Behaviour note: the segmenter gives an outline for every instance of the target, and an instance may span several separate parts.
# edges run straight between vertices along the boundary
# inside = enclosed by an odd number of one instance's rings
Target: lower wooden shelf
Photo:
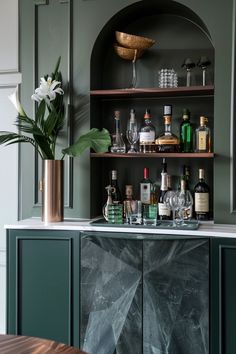
[[[214,158],[215,154],[210,152],[211,153],[127,153],[123,154],[109,153],[92,153],[89,155],[93,158],[168,158],[166,157],[173,158]]]

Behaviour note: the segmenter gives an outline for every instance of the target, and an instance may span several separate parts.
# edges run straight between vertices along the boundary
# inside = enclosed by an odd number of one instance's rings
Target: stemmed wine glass
[[[166,205],[166,206],[172,210],[172,214],[173,218],[172,225],[174,227],[179,225],[177,224],[175,216],[176,212],[179,208],[178,191],[170,190],[165,193],[163,201]]]
[[[135,110],[133,109],[131,109],[130,113],[130,117],[127,123],[127,127],[126,134],[127,139],[130,145],[130,150],[129,148],[128,153],[135,153],[138,151],[135,149],[135,145],[139,138],[137,120],[136,122],[135,114]]]
[[[190,209],[193,204],[193,199],[190,191],[188,190],[182,190],[178,192],[178,199],[179,213],[180,221],[181,225],[186,225],[188,224],[184,223],[184,215],[187,210]]]

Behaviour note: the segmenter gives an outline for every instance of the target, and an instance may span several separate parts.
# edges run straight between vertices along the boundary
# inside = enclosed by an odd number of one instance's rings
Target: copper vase
[[[43,174],[42,197],[42,221],[47,222],[59,222],[63,220],[64,216],[64,160],[43,160]]]

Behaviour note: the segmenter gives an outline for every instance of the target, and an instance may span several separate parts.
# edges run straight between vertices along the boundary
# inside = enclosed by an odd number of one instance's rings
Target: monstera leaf
[[[74,144],[67,148],[62,150],[63,155],[69,155],[75,157],[80,155],[88,148],[92,148],[95,152],[102,153],[108,151],[108,147],[111,145],[111,141],[109,133],[104,127],[101,131],[96,128],[92,128],[89,132],[81,136]]]

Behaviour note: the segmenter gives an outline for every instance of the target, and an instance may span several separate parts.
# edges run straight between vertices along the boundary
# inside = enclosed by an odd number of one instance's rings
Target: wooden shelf
[[[93,158],[169,158],[212,158],[214,157],[214,153],[128,153],[123,154],[107,153],[92,153],[89,155]]]
[[[95,90],[90,90],[90,94],[92,97],[109,98],[117,98],[124,97],[122,98],[128,97],[126,98],[133,97],[162,97],[195,96],[214,96],[214,85],[208,85],[206,86],[197,86],[170,88],[147,88],[117,89]]]

